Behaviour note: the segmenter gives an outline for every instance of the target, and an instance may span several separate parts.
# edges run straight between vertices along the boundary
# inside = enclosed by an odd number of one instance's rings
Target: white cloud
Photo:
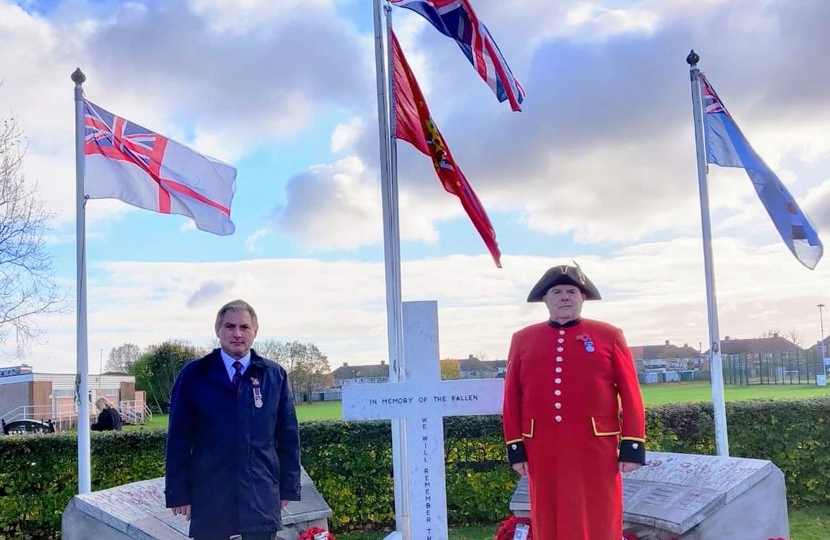
[[[339,153],[352,148],[359,138],[366,130],[365,120],[358,116],[354,116],[346,122],[337,125],[334,130],[331,137],[331,151],[335,153]]]
[[[169,339],[186,339],[197,344],[210,344],[214,312],[227,300],[240,297],[253,303],[261,322],[260,339],[314,341],[337,367],[343,360],[353,364],[374,363],[386,358],[384,264],[347,261],[324,262],[311,259],[262,259],[221,263],[151,263],[111,262],[94,265],[99,277],[89,284],[89,351],[108,351],[127,341],[143,347]],[[602,293],[603,301],[585,303],[584,316],[605,320],[624,329],[630,345],[661,344],[664,340],[706,349],[708,337],[701,239],[691,237],[630,247],[605,257],[575,254],[575,258]],[[550,265],[571,262],[562,258],[505,256],[503,270],[496,269],[488,256],[454,256],[402,263],[402,295],[404,301],[436,300],[438,304],[441,357],[463,357],[482,350],[492,359],[505,358],[512,331],[546,318],[544,305],[524,303],[528,291]],[[807,272],[790,256],[783,245],[769,245],[758,251],[733,238],[718,238],[713,245],[721,337],[750,338],[769,330],[798,331],[807,347],[819,338],[816,306],[830,276],[830,266]],[[30,350],[26,360],[41,370],[71,371],[74,367],[74,324],[70,315],[49,317],[49,338]]]

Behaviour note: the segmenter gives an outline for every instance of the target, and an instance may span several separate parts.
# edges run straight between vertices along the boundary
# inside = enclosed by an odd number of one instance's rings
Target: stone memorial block
[[[777,537],[787,538],[789,534],[786,493],[783,473],[771,461],[755,459],[657,452],[647,452],[647,465],[634,472],[623,474],[624,520],[625,530],[636,534],[642,540],[660,540],[674,537],[678,540],[764,540]],[[511,500],[510,509],[517,515],[528,516],[530,507],[526,479],[522,478]]]
[[[433,301],[403,303],[404,348],[406,375],[405,382],[348,385],[343,388],[343,420],[405,419],[405,428],[398,429],[393,421],[393,440],[404,440],[401,446],[393,445],[393,458],[406,476],[395,480],[404,484],[399,493],[396,485],[396,531],[387,539],[422,540],[448,540],[444,451],[443,416],[501,414],[504,379],[441,380],[438,341],[437,303]]]
[[[62,515],[62,540],[188,540],[189,523],[183,516],[173,516],[171,510],[165,507],[164,488],[164,478],[157,478],[76,496],[70,501]],[[303,469],[301,476],[302,501],[290,501],[282,512],[283,530],[279,532],[277,538],[281,540],[296,540],[301,532],[310,527],[327,528],[327,518],[333,513]]]

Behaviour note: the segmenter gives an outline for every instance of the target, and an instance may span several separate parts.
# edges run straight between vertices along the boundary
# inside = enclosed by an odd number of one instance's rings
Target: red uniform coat
[[[617,460],[644,463],[645,455],[644,441],[645,435],[644,408],[633,359],[621,331],[606,323],[582,319],[557,327],[548,322],[532,325],[514,334],[509,352],[503,411],[504,434],[511,463],[527,461],[531,512],[531,534],[535,540],[619,540],[622,536],[622,487]]]

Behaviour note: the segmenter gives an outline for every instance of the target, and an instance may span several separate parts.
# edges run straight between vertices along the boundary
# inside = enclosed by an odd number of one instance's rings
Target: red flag
[[[441,134],[432,119],[427,104],[415,78],[408,65],[395,35],[391,33],[391,40],[393,51],[393,79],[395,102],[395,137],[410,142],[420,151],[431,158],[436,171],[446,191],[455,195],[459,198],[464,209],[481,236],[495,261],[497,267],[501,268],[500,258],[501,254],[496,239],[495,232],[486,212],[471,186],[460,169],[456,164]]]

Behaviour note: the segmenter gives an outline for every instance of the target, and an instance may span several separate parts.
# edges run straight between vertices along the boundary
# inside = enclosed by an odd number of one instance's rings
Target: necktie
[[[231,365],[235,370],[232,380],[234,387],[238,387],[242,374],[242,365],[240,361],[236,361]]]

